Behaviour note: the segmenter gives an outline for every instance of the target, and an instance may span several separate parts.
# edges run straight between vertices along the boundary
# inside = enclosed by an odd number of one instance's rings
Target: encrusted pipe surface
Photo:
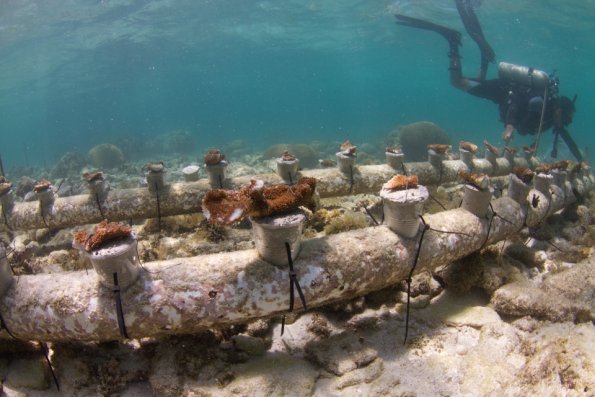
[[[138,281],[122,293],[123,310],[128,334],[134,338],[174,334],[194,333],[203,330],[282,314],[289,306],[289,269],[280,269],[260,259],[255,249],[147,263]],[[309,307],[316,307],[339,300],[348,299],[390,286],[406,278],[413,264],[419,241],[420,234],[411,239],[401,238],[384,225],[303,241],[301,252],[294,265]],[[95,272],[72,272],[19,276],[0,302],[0,311],[10,331],[19,338],[31,340],[88,340],[100,341],[120,339],[112,291],[99,285]],[[431,229],[425,233],[416,270],[433,269],[467,255],[483,246],[488,235],[489,217],[481,219],[461,208],[424,216]],[[493,218],[487,243],[497,242],[521,229],[525,220],[525,210],[508,196],[493,201],[493,207],[500,217]],[[0,336],[7,337],[6,331],[1,331]]]
[[[17,203],[7,216],[8,227],[17,230],[25,230],[43,228],[63,228],[100,222],[104,217],[112,221],[123,221],[158,217],[156,193],[144,188],[112,189],[105,200],[100,202],[101,212],[94,196],[86,194],[55,199],[51,213],[41,215],[38,202]],[[333,197],[350,194],[378,192],[386,181],[398,173],[388,165],[367,165],[353,167],[353,180],[336,169],[325,169],[303,170],[299,175],[317,178],[317,191],[321,197]],[[201,211],[201,201],[203,196],[210,188],[208,180],[203,179],[196,182],[171,183],[158,192],[159,196],[161,216],[179,215]],[[471,171],[461,160],[446,160],[439,169],[427,162],[405,163],[404,167],[408,175],[416,174],[420,184],[429,185],[458,181],[458,171]],[[496,168],[486,159],[474,159],[473,171],[490,175],[506,175],[513,169],[507,159],[498,158]],[[238,177],[224,181],[226,188],[238,188],[248,184],[252,178],[261,179],[270,184],[284,184],[283,180],[275,173]],[[528,164],[521,158],[515,158],[515,166]]]

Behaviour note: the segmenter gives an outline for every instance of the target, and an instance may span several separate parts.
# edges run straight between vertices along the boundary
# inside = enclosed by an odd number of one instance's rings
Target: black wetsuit
[[[499,105],[500,118],[503,123],[512,125],[522,135],[538,133],[541,116],[543,99],[543,93],[538,90],[499,79],[483,80],[476,86],[467,91],[469,94],[490,100]],[[553,98],[548,96],[543,120],[542,131],[546,131],[553,126]],[[532,100],[540,106],[529,106]]]

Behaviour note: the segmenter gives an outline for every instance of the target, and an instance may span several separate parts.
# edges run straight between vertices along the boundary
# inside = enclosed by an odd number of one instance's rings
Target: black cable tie
[[[99,194],[97,193],[95,193],[95,200],[101,216],[103,220],[104,219],[107,219],[104,214],[99,198]]]
[[[443,204],[430,194],[429,197],[431,199],[437,203],[442,209],[446,211],[447,209]]]
[[[428,230],[430,230],[436,232],[447,234],[451,234],[460,235],[468,237],[474,237],[471,235],[466,233],[453,231],[448,231],[436,229],[432,228],[428,226]]]
[[[161,212],[160,205],[159,188],[157,183],[155,183],[155,188],[157,205],[158,225],[158,231],[161,232]]]
[[[496,215],[492,208],[490,202],[490,206],[492,209],[492,216],[491,216],[488,224],[488,228],[487,232],[486,237],[479,249],[481,251],[484,247],[487,242],[488,242],[490,234],[493,221],[493,220]]]
[[[404,163],[401,163],[402,167],[402,171],[405,176],[409,176],[408,174]]]
[[[281,330],[280,336],[281,335],[282,337],[284,333],[285,323],[285,315],[282,315]]]
[[[353,165],[350,164],[350,181],[349,194],[351,194],[353,190],[354,181],[353,174]]]
[[[2,213],[4,222],[6,226],[9,230],[13,230],[12,229],[9,224],[8,219],[8,217],[5,210],[4,206],[2,206]]]
[[[297,279],[297,274],[294,270],[293,265],[293,261],[291,255],[291,250],[289,242],[285,242],[285,245],[288,258],[289,268],[290,268],[289,272],[290,284],[290,306],[289,311],[292,312],[294,305],[294,287],[296,288],[302,304],[306,312],[307,310],[307,306],[306,302],[305,297]]]
[[[372,214],[368,209],[367,206],[363,206],[363,207],[365,211],[370,217],[377,227],[379,224],[378,222]]]
[[[39,340],[40,347],[50,371],[51,374],[56,387],[59,392],[60,388],[57,377],[54,370],[50,360],[49,357],[49,350],[44,342],[40,341]]]
[[[223,179],[221,174],[222,173],[218,174],[218,178],[220,189],[223,189]]]
[[[44,212],[43,206],[40,200],[39,204],[39,208],[41,217],[45,226],[45,227],[49,229],[49,227],[45,217]]]
[[[123,313],[121,298],[121,291],[118,282],[118,276],[117,272],[113,272],[114,287],[113,291],[115,296],[116,309],[117,319],[120,335],[124,338],[129,339],[126,328],[125,321]]]
[[[407,289],[407,295],[406,316],[405,333],[404,340],[403,344],[405,344],[407,339],[408,334],[410,311],[410,291],[413,273],[414,273],[419,257],[424,236],[425,236],[426,231],[430,229],[429,225],[425,222],[424,218],[420,214],[420,218],[422,222],[423,226],[418,246],[412,267],[410,271],[406,280],[408,286]]]

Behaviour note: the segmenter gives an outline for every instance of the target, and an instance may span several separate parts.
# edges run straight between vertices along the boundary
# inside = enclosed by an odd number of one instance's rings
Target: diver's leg
[[[578,162],[582,162],[584,159],[577,145],[568,132],[565,128],[560,128],[562,129],[558,129],[558,134],[562,137],[570,151],[574,156],[577,160]]]
[[[478,80],[484,80],[486,76],[488,65],[495,61],[495,53],[485,38],[481,26],[473,9],[473,7],[469,0],[455,0],[457,9],[464,25],[471,38],[475,41],[479,48],[481,53],[481,65]]]
[[[410,27],[437,32],[445,38],[449,44],[449,52],[448,54],[450,61],[449,69],[450,73],[450,81],[453,86],[462,90],[467,91],[478,84],[477,82],[463,77],[462,72],[461,58],[459,52],[459,48],[461,45],[461,34],[456,30],[419,19],[396,14],[397,24]]]

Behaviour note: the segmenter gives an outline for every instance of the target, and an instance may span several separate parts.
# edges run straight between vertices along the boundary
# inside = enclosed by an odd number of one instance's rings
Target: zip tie
[[[421,250],[421,247],[426,231],[430,229],[429,225],[428,225],[420,214],[420,218],[423,224],[423,228],[421,234],[413,264],[413,265],[406,280],[407,284],[407,295],[406,316],[405,333],[404,340],[403,344],[405,344],[407,339],[408,334],[410,311],[410,292],[413,272],[414,272],[416,267]]]
[[[304,311],[307,311],[307,306],[305,298],[301,288],[297,279],[297,274],[294,270],[292,257],[291,252],[290,244],[287,242],[285,242],[285,247],[287,252],[289,268],[290,288],[290,299],[289,312],[293,312],[294,306],[295,296],[294,287],[296,288],[302,304],[304,308]],[[285,314],[282,317],[282,322],[281,335],[283,335],[285,326]]]
[[[114,283],[114,287],[113,291],[115,296],[116,310],[118,324],[120,335],[125,338],[129,339],[126,329],[121,300],[121,292],[120,288],[118,284],[118,275],[116,271],[113,274]]]
[[[60,387],[55,373],[53,367],[49,358],[49,350],[44,342],[40,341],[39,340],[40,347],[50,371],[55,384],[58,391],[60,390]]]
[[[379,224],[378,222],[372,214],[365,205],[364,207],[363,205],[363,207],[365,211],[370,217],[372,219],[376,226],[380,225]]]

